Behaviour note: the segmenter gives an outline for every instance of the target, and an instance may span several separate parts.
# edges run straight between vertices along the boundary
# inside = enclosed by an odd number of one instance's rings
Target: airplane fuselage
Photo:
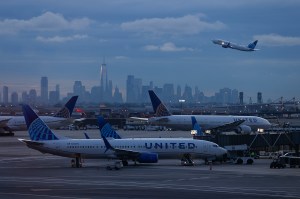
[[[159,159],[180,158],[185,154],[189,154],[195,158],[211,158],[220,157],[227,153],[226,149],[220,147],[216,144],[208,141],[191,139],[177,138],[132,138],[128,139],[113,139],[109,140],[110,144],[115,148],[135,151],[137,152],[156,153]],[[28,147],[39,151],[43,153],[49,153],[55,155],[66,157],[71,157],[73,158],[79,156],[82,158],[93,159],[101,159],[116,158],[113,151],[107,149],[102,139],[70,139],[47,141],[32,141],[20,139],[22,141],[26,143]]]
[[[191,116],[194,116],[199,124],[203,130],[205,130],[213,128],[227,124],[232,123],[239,120],[244,120],[246,121],[242,124],[250,127],[252,131],[256,131],[258,129],[266,129],[270,128],[271,125],[268,120],[265,119],[260,117],[254,116],[233,116],[211,115],[172,115],[170,116],[165,116],[149,118],[149,123],[157,125],[160,125],[165,126],[171,128],[182,130],[191,130],[192,128]]]
[[[27,130],[27,128],[24,116],[0,116],[0,121],[9,119],[6,123],[1,126],[2,127],[7,126],[10,130],[15,131],[20,131]],[[41,118],[50,128],[54,128],[54,129],[58,128],[62,126],[65,126],[71,123],[73,119],[69,118],[64,118],[49,116],[41,116]]]
[[[246,46],[235,44],[228,41],[221,40],[219,39],[215,39],[217,40],[212,40],[214,44],[216,44],[220,45],[224,48],[229,48],[238,50],[243,51],[255,51],[255,49],[254,48],[250,48]]]

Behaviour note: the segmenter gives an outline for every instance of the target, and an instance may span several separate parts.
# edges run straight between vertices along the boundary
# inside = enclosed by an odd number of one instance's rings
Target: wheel
[[[251,159],[247,159],[247,164],[253,164],[253,160]]]
[[[243,164],[243,161],[240,157],[237,161],[237,164]]]

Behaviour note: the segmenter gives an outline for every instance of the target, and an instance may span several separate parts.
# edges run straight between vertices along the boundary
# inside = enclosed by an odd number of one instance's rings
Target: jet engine
[[[246,125],[239,125],[235,130],[236,133],[241,134],[250,134],[252,131],[251,127]]]
[[[230,43],[228,42],[222,42],[222,47],[224,48],[228,48],[230,45]]]
[[[154,153],[142,153],[138,156],[137,161],[140,163],[157,163],[158,161],[158,154]]]

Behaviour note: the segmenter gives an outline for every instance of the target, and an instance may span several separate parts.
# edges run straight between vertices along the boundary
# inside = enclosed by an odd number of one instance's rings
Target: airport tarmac
[[[106,166],[113,162],[106,160],[84,160],[83,168],[71,168],[70,163],[71,159],[67,158],[44,154],[28,148],[22,143],[17,140],[17,138],[28,138],[27,132],[15,132],[15,137],[0,137],[0,198],[75,198],[171,198],[249,198],[300,198],[300,168],[270,169],[269,166],[271,160],[267,159],[256,160],[253,165],[215,164],[211,167],[205,164],[200,160],[195,160],[196,165],[191,167],[185,167],[180,165],[180,160],[162,160],[155,164],[145,164],[136,166],[132,163],[127,167],[125,167],[120,170],[106,170]],[[119,131],[123,137],[190,137],[190,132],[175,131],[155,132]],[[84,138],[83,131],[54,131],[58,134],[74,138]],[[87,132],[92,138],[96,138],[100,135],[98,130],[88,130]]]

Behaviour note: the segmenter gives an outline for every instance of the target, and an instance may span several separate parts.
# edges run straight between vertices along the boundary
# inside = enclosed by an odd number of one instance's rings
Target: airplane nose
[[[217,40],[213,40],[211,41],[215,44],[217,44]]]

